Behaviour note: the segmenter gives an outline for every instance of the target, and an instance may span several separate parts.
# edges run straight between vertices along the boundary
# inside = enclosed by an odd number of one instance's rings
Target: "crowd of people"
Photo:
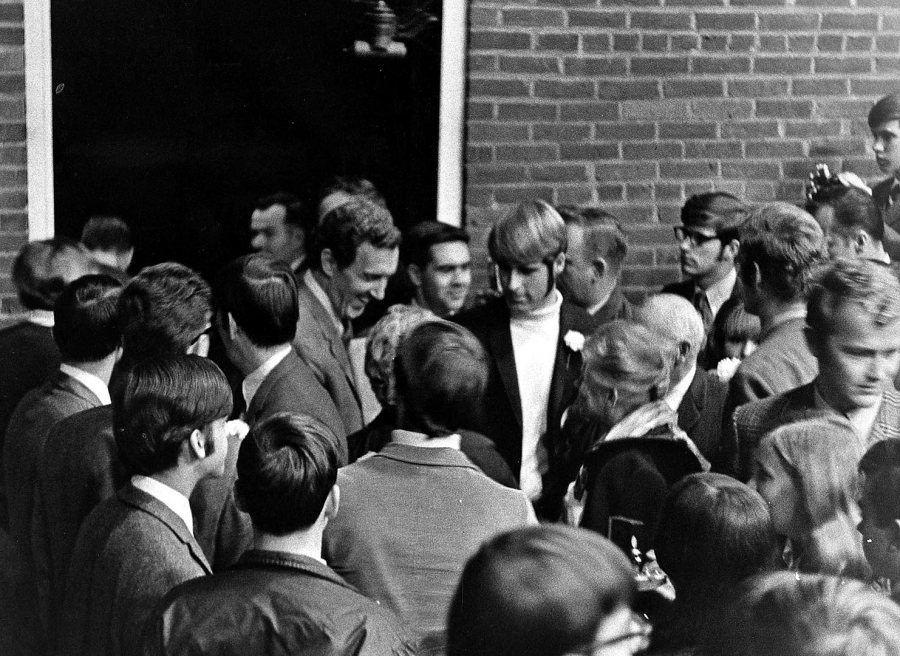
[[[891,178],[869,191],[856,176],[816,173],[805,202],[751,204],[722,191],[688,197],[674,232],[684,279],[638,302],[621,291],[629,238],[614,216],[600,209],[524,201],[496,221],[488,236],[491,287],[473,294],[469,234],[458,228],[426,220],[402,235],[374,184],[340,177],[311,203],[284,192],[260,198],[251,216],[252,252],[229,263],[210,281],[183,265],[165,261],[128,274],[134,248],[127,225],[115,216],[90,219],[80,242],[63,238],[28,243],[13,263],[13,282],[29,318],[0,332],[0,436],[1,638],[4,653],[103,656],[217,654],[448,654],[452,656],[561,656],[579,654],[900,655],[900,282],[890,260],[900,252],[900,94],[879,100],[869,115],[878,163]]]

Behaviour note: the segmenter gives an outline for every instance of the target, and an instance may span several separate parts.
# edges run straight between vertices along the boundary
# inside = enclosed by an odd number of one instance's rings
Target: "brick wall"
[[[694,193],[718,188],[755,201],[775,199],[800,200],[806,174],[821,160],[836,170],[849,169],[870,180],[880,177],[869,148],[866,115],[873,101],[890,91],[900,91],[900,0],[547,0],[508,2],[473,0],[470,11],[466,176],[466,216],[476,244],[483,245],[488,227],[505,206],[535,196],[553,203],[599,204],[621,218],[631,236],[632,248],[624,278],[626,289],[638,295],[679,277],[672,229],[684,200]]]
[[[21,1],[9,2],[0,2],[0,316],[20,310],[9,277],[13,256],[26,241],[27,229],[26,198],[26,146],[23,6]]]

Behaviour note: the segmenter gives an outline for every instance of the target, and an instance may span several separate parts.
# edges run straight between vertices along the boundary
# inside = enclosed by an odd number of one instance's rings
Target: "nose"
[[[756,350],[756,343],[751,340],[746,340],[742,346],[741,351],[741,357],[745,358],[751,354]]]
[[[372,297],[377,300],[383,300],[385,295],[387,283],[387,278],[378,281],[373,287],[370,292]]]
[[[509,276],[509,281],[508,286],[511,291],[515,291],[521,288],[523,283],[523,277],[516,269],[512,269]]]
[[[872,145],[872,148],[875,153],[882,153],[884,150],[884,141],[880,138],[875,138]]]
[[[262,250],[265,244],[265,240],[261,234],[257,234],[252,236],[250,244],[252,249],[257,251]]]

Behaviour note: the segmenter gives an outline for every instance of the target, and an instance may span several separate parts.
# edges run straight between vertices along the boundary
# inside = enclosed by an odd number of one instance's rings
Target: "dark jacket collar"
[[[472,469],[479,472],[481,471],[460,451],[450,448],[417,447],[394,443],[389,443],[378,453],[371,458],[385,458],[396,461],[426,466],[457,467]]]
[[[355,587],[349,584],[327,565],[311,557],[286,552],[255,549],[250,549],[241,556],[237,563],[230,568],[234,570],[245,569],[275,568],[289,570],[293,572],[319,578],[351,590],[357,591]]]

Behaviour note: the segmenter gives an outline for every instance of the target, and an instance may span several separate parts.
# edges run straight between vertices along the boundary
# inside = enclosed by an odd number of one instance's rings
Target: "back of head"
[[[522,529],[504,534],[485,544],[466,566],[450,608],[448,624],[448,656],[558,656],[591,647],[600,624],[614,611],[630,605],[635,592],[634,574],[626,557],[613,543],[591,531],[553,524]]]
[[[670,490],[664,503],[654,545],[659,564],[670,577],[680,598],[687,603],[716,604],[743,579],[774,568],[777,545],[776,536],[766,502],[756,491],[734,479],[720,474],[704,473],[687,476]]]
[[[111,386],[114,431],[120,459],[133,474],[153,475],[176,466],[183,443],[194,430],[201,430],[213,421],[226,418],[232,412],[232,393],[226,377],[212,361],[199,356],[182,354],[143,360],[126,368]]]
[[[287,192],[279,192],[259,197],[254,205],[254,209],[264,211],[276,205],[284,206],[285,210],[284,223],[294,225],[303,228],[307,226],[308,222],[306,209],[302,201],[297,195]]]
[[[672,359],[660,343],[659,337],[648,328],[634,321],[616,320],[602,325],[586,342],[582,351],[583,361],[583,373],[577,403],[586,416],[598,416],[604,414],[609,390],[614,388],[619,394],[618,402],[622,411],[627,413],[648,401],[661,399],[667,391]]]
[[[91,274],[78,279],[67,286],[57,301],[54,310],[53,337],[65,362],[92,362],[101,360],[114,352],[120,344],[118,301],[121,285],[116,279],[105,275]]]
[[[131,361],[144,358],[184,353],[208,327],[211,314],[211,293],[208,285],[199,274],[182,265],[169,262],[147,267],[139,272],[122,290],[119,303],[119,310],[123,339],[123,357]]]
[[[343,204],[354,198],[363,198],[387,209],[387,204],[382,194],[370,180],[357,176],[335,176],[319,191],[316,203],[319,223],[332,211]]]
[[[314,232],[314,255],[311,264],[314,269],[322,269],[321,252],[325,249],[329,249],[339,266],[345,268],[351,265],[356,257],[357,250],[361,244],[368,243],[376,248],[391,249],[399,247],[402,235],[394,225],[392,216],[386,208],[363,197],[354,197],[328,213]]]
[[[398,406],[401,410],[399,419],[401,428],[424,433],[431,437],[452,434],[461,426],[473,425],[476,417],[478,405],[486,387],[489,373],[487,356],[483,347],[476,337],[463,327],[446,321],[436,320],[422,323],[410,331],[399,343],[395,359],[395,383]]]
[[[900,656],[900,606],[860,582],[829,576],[779,572],[751,580],[741,589],[741,598],[726,621],[709,633],[705,654],[709,656],[857,656],[863,654],[875,656]]]
[[[119,253],[124,253],[133,249],[132,235],[129,227],[121,218],[113,216],[96,216],[89,219],[83,228],[81,236],[81,241],[85,247],[92,251],[97,250]]]
[[[856,187],[840,185],[835,185],[821,189],[807,205],[807,210],[816,218],[825,233],[833,231],[843,234],[850,234],[856,230],[861,230],[877,241],[882,241],[884,233],[884,224],[882,216],[870,194]],[[824,207],[830,208],[830,223],[823,225],[822,213],[817,211]]]
[[[686,298],[673,294],[657,294],[649,297],[639,306],[635,310],[634,320],[646,326],[659,335],[678,344],[688,342],[695,360],[705,340],[705,332],[703,321],[695,307]]]
[[[875,129],[878,126],[889,121],[900,119],[900,93],[892,93],[880,99],[870,110],[868,117],[868,124],[871,129]]]
[[[724,244],[738,237],[740,228],[748,216],[747,207],[736,197],[726,192],[708,192],[690,196],[681,210],[681,222],[687,226],[709,228],[715,231]]]
[[[457,227],[435,221],[424,221],[417,224],[404,234],[403,245],[401,252],[401,259],[406,265],[413,264],[424,269],[430,261],[432,247],[441,244],[455,242],[469,243],[470,238],[466,231]]]
[[[555,207],[567,226],[577,225],[586,232],[586,247],[594,257],[602,257],[614,271],[619,271],[627,255],[628,249],[628,237],[624,230],[615,217],[602,209],[594,207],[580,207],[568,205]]]
[[[489,253],[495,263],[504,267],[512,267],[542,262],[549,263],[561,253],[565,252],[567,245],[567,236],[565,224],[556,210],[546,202],[539,200],[522,202],[497,221],[491,229],[488,240]]]
[[[895,273],[888,267],[870,260],[853,258],[839,258],[827,264],[812,278],[807,306],[807,323],[814,339],[823,339],[838,327],[834,317],[839,307],[850,305],[862,316],[868,317],[873,326],[884,326],[900,320],[900,284]]]
[[[12,271],[12,278],[20,302],[27,310],[52,310],[57,299],[67,284],[85,275],[97,272],[97,268],[86,249],[79,243],[65,237],[57,237],[49,240],[30,242],[21,249],[14,261]]]
[[[225,315],[230,314],[252,343],[260,347],[272,347],[292,342],[295,336],[298,313],[298,298],[295,278],[288,264],[274,259],[262,253],[254,253],[238,258],[224,267],[217,279],[214,292],[217,309],[225,320]]]
[[[763,205],[753,211],[740,230],[741,249],[738,256],[741,276],[745,284],[753,282],[754,265],[759,267],[762,286],[776,299],[783,302],[800,300],[806,297],[811,277],[816,267],[828,259],[823,230],[807,212],[789,203],[777,202]]]
[[[366,348],[364,368],[376,397],[382,405],[395,405],[394,361],[398,344],[410,331],[423,323],[437,318],[432,312],[415,306],[398,304],[390,307],[383,317],[371,329],[366,339]]]
[[[877,442],[865,453],[859,464],[859,470],[865,476],[867,496],[867,510],[873,513],[876,525],[883,527],[891,524],[900,519],[900,439],[890,439]]]
[[[235,488],[241,508],[249,514],[255,529],[263,533],[280,536],[308,528],[317,520],[336,481],[339,458],[336,437],[325,425],[312,417],[287,413],[279,413],[255,424],[242,442],[237,462],[238,477]]]

